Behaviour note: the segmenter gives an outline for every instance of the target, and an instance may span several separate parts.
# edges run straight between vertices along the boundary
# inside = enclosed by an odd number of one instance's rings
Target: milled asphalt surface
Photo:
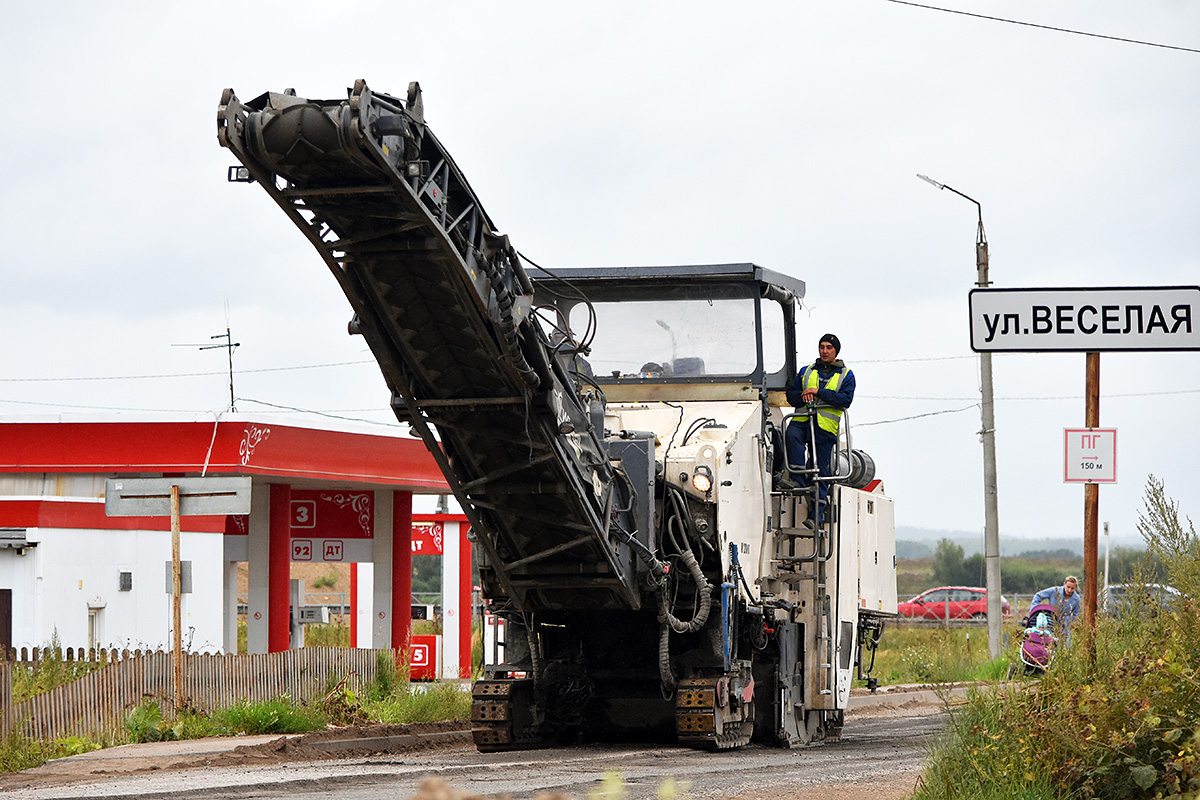
[[[286,749],[286,741],[296,744],[304,735],[263,735],[216,737],[177,741],[122,745],[54,760],[30,770],[0,776],[0,792],[58,786],[63,787],[127,774],[229,763],[231,757],[245,756],[245,766],[268,761],[270,754],[245,753],[244,749],[275,743],[273,749]],[[470,746],[469,723],[464,722],[464,730],[308,741],[304,745],[310,758],[338,758],[339,754],[368,751],[382,753],[419,747]],[[856,689],[848,704],[848,711],[901,707],[944,705],[962,697],[967,690],[960,686],[882,686],[874,695]]]

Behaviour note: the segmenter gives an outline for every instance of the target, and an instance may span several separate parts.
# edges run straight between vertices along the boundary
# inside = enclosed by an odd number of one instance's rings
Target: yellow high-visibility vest
[[[849,370],[845,367],[834,373],[821,387],[819,372],[811,363],[801,370],[802,383],[805,389],[825,389],[836,391],[842,379]],[[828,407],[815,408],[818,428],[835,435],[839,432],[843,409]],[[794,419],[799,422],[807,424],[809,418],[806,405],[796,409],[797,413]]]

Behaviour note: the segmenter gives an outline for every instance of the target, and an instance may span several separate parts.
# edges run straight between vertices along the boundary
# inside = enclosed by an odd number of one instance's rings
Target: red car
[[[898,603],[898,612],[903,616],[923,618],[947,619],[947,612],[950,619],[986,619],[986,590],[978,587],[939,587],[925,592],[913,598],[909,602]],[[1012,611],[1007,600],[1001,596],[1001,610],[1004,617],[1009,617]]]

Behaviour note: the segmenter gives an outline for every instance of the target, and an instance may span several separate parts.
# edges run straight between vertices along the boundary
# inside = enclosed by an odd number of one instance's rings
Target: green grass
[[[438,682],[416,691],[407,690],[396,692],[377,700],[369,700],[363,704],[363,712],[370,720],[391,724],[405,724],[470,718],[471,695],[455,684]]]
[[[302,733],[324,728],[328,722],[328,716],[322,711],[307,704],[297,703],[286,696],[263,702],[238,701],[234,706],[213,713],[212,717],[220,727],[234,733],[253,734],[271,734]]]
[[[939,627],[896,624],[885,628],[876,653],[873,676],[879,679],[880,685],[957,682],[1001,678],[1008,672],[1008,658],[1004,654],[995,662],[989,660],[987,630],[982,626]],[[854,685],[866,685],[861,681],[856,681]],[[869,664],[870,655],[865,654]]]
[[[305,634],[304,643],[306,647],[334,646],[339,647],[350,647],[350,629],[348,624],[331,623],[329,624],[310,624],[305,627]]]
[[[50,760],[78,754],[122,743],[109,737],[98,740],[80,737],[67,737],[51,742],[42,741],[14,733],[0,739],[0,772],[15,772],[39,766]]]
[[[125,729],[129,742],[139,743],[242,734],[277,734],[304,733],[325,728],[330,720],[328,714],[308,703],[297,703],[285,696],[262,702],[237,701],[232,707],[207,714],[187,709],[174,717],[166,717],[157,701],[145,700],[126,715]]]

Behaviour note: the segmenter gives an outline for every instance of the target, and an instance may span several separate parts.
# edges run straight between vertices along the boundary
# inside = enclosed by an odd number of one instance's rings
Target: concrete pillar
[[[359,576],[358,575],[358,563],[353,561],[350,565],[349,616],[350,644],[351,648],[358,648],[358,596],[357,598]]]
[[[352,623],[356,633],[356,647],[370,648],[374,647],[373,638],[373,618],[374,614],[373,603],[374,563],[367,562],[355,564],[358,577],[354,597],[354,611]]]
[[[305,627],[299,620],[300,609],[305,599],[305,582],[301,579],[289,579],[289,604],[292,611],[289,632],[289,646],[292,649],[305,647]]]
[[[448,679],[471,678],[471,546],[466,536],[468,526],[464,523],[446,521],[443,538],[442,601],[443,612],[442,635],[442,656],[441,677]]]
[[[376,649],[393,648],[392,635],[393,535],[393,492],[382,491],[375,494],[375,508],[373,556],[372,606],[373,610],[371,644]]]
[[[412,492],[395,492],[393,496],[392,587],[392,647],[407,650],[411,642],[412,562]]]
[[[222,652],[226,654],[236,654],[238,642],[238,561],[223,561],[223,588],[222,641]]]
[[[269,609],[268,632],[268,652],[282,652],[289,649],[291,637],[289,613],[291,546],[290,542],[291,522],[290,506],[291,486],[286,484],[271,484],[270,491],[268,528],[269,532],[268,605]]]
[[[269,590],[269,553],[270,485],[254,483],[252,490],[251,511],[249,517],[247,550],[248,574],[247,652],[259,654],[268,652]]]
[[[457,524],[460,544],[458,605],[460,610],[459,617],[459,679],[470,679],[472,674],[472,654],[471,649],[473,616],[472,553],[472,546],[467,537],[469,527],[466,523],[461,522]]]

